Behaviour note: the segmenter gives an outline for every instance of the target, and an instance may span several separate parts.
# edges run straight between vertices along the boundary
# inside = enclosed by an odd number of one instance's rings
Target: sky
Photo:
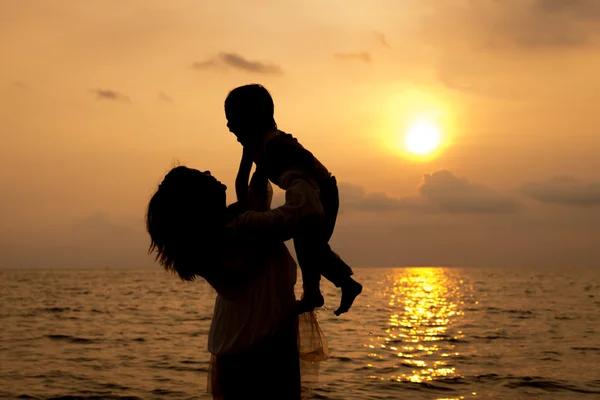
[[[331,246],[354,267],[418,266],[511,267],[596,267],[600,262],[600,114],[600,2],[593,0],[286,0],[175,0],[167,2],[156,0],[21,0],[0,2],[0,188],[0,268],[51,267],[158,267],[146,253],[149,240],[144,224],[145,205],[167,171],[178,163],[209,171],[232,189],[242,149],[227,129],[222,104],[229,90],[246,83],[262,83],[274,96],[276,121],[282,130],[294,134],[340,181],[341,211]],[[439,130],[442,146],[427,158],[409,154],[403,139],[417,120],[425,118]]]

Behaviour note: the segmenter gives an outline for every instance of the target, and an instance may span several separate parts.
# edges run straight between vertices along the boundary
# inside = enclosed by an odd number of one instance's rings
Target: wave
[[[497,307],[485,307],[483,310],[490,314],[507,314],[516,315],[520,319],[527,319],[536,317],[536,312],[530,310],[508,309],[501,308]]]
[[[587,389],[565,381],[555,380],[542,377],[532,377],[528,376],[516,377],[511,375],[503,376],[493,373],[489,374],[477,375],[473,377],[474,380],[489,383],[497,383],[506,382],[503,386],[513,389],[528,387],[554,392],[561,391],[566,391],[587,394],[600,394],[600,390]],[[586,386],[597,386],[598,381],[592,381]]]
[[[46,308],[42,308],[41,311],[55,313],[59,313],[73,310],[69,307],[48,307]]]
[[[208,363],[204,362],[198,362],[187,360],[180,363],[189,365],[194,364],[199,365],[197,364],[202,364],[205,366],[199,366],[195,367],[191,366],[168,364],[159,364],[151,365],[150,368],[157,369],[178,371],[182,372],[186,371],[189,372],[208,372]]]
[[[186,393],[178,391],[174,391],[165,389],[155,389],[151,391],[152,394],[160,396],[179,395],[186,395]]]
[[[96,339],[86,338],[60,334],[48,334],[41,337],[56,341],[61,341],[76,344],[83,344],[100,343],[115,342],[119,343],[126,342],[133,342],[144,343],[147,339],[142,337],[128,338],[118,338],[110,340],[104,339]]]
[[[84,396],[70,395],[50,397],[45,400],[143,400],[142,398],[135,396],[123,396],[113,395],[100,394],[96,395],[88,395]]]
[[[493,334],[492,335],[478,336],[480,335],[475,335],[472,337],[476,339],[487,340],[510,340],[511,338],[506,335],[498,334]]]
[[[353,362],[354,360],[348,357],[338,356],[331,356],[330,359],[335,360],[342,362]]]
[[[595,351],[600,352],[600,348],[598,347],[571,347],[572,350],[585,351]]]
[[[462,339],[457,338],[446,335],[418,335],[426,340],[424,341],[433,342],[440,342],[457,343],[461,343],[468,344],[469,342],[468,340]],[[394,339],[386,342],[389,344],[394,344],[411,343],[410,341],[406,341],[402,339]]]
[[[600,390],[590,390],[581,388],[563,381],[553,380],[549,380],[539,377],[520,377],[522,378],[513,379],[509,382],[505,384],[506,387],[515,388],[530,387],[554,392],[559,391],[566,391],[587,394],[600,394]]]
[[[44,335],[43,337],[56,341],[63,341],[71,343],[81,344],[98,343],[102,340],[76,337],[67,335],[57,334],[51,334],[49,335]]]
[[[142,342],[140,343],[146,342],[146,339],[142,337],[138,337],[134,338],[120,338],[114,339],[115,341],[120,343],[125,342],[132,342],[130,341],[137,342]]]
[[[401,382],[395,382],[394,385],[402,385],[403,388],[410,390],[422,390],[426,389],[427,390],[440,391],[449,392],[456,391],[457,389],[441,385],[436,383],[426,382],[411,382],[403,381]]]

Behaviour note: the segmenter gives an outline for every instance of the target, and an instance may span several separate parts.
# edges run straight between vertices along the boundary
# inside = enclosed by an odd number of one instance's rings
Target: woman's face
[[[203,175],[208,178],[208,182],[213,183],[214,183],[215,187],[217,187],[223,190],[225,190],[227,189],[226,185],[223,184],[213,176],[209,170],[202,172]]]
[[[211,175],[210,171],[202,171],[184,166],[180,166],[173,169],[168,173],[160,187],[167,197],[171,198],[176,202],[190,202],[197,205],[204,204],[208,207],[226,207],[226,191],[227,187]]]
[[[202,184],[207,191],[213,191],[219,196],[219,200],[225,205],[226,201],[226,194],[227,186],[222,183],[210,174],[212,173],[208,170],[203,172],[197,171],[203,175]]]

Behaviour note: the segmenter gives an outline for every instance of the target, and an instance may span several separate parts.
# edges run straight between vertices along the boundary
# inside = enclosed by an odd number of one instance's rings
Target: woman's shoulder
[[[205,271],[204,278],[217,292],[220,295],[226,298],[230,298],[234,295],[239,295],[255,275],[257,258],[256,253],[250,246],[246,246],[230,243],[219,250],[219,254],[215,258],[209,269]]]

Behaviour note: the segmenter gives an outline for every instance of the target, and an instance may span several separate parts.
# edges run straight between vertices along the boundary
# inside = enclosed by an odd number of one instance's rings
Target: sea
[[[339,302],[340,292],[327,281],[321,283],[327,305],[317,313],[329,346],[331,357],[320,365],[319,379],[309,393],[311,399],[596,399],[600,399],[600,268],[531,269],[423,268],[354,269],[356,277],[365,287],[350,312],[337,318],[332,312]],[[216,294],[206,282],[185,283],[159,269],[0,270],[0,399],[103,399],[126,400],[149,399],[210,399],[206,387],[208,365],[207,336]]]

